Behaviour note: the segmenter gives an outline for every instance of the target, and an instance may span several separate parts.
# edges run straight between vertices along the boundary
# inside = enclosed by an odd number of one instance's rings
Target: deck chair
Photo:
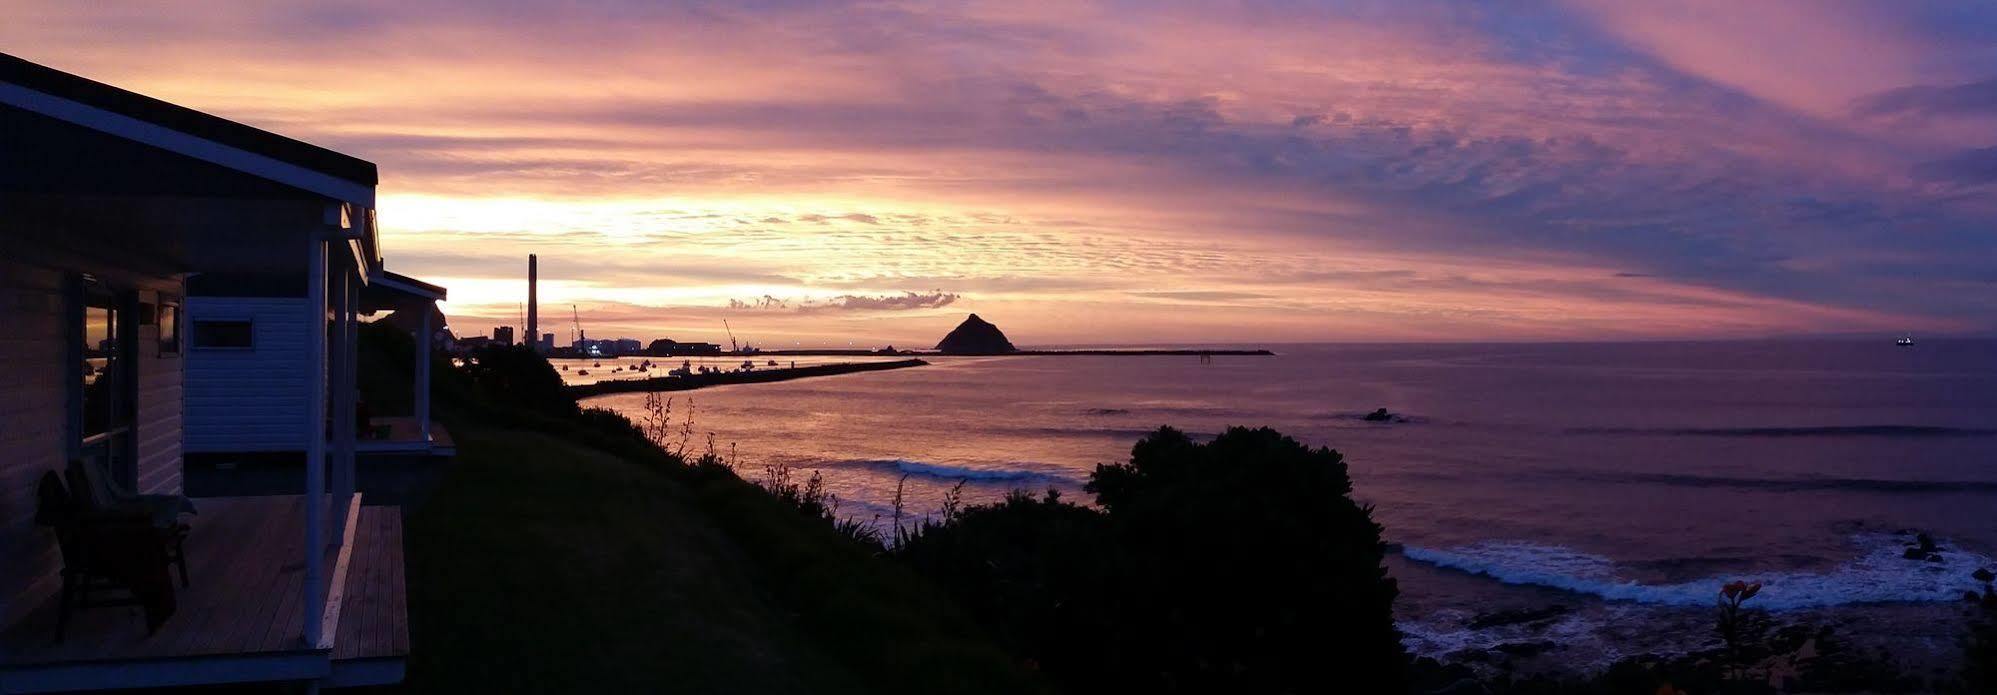
[[[171,579],[141,587],[139,580],[148,564],[153,572],[164,571],[164,545],[158,542],[157,530],[139,516],[91,518],[54,472],[46,471],[39,482],[35,522],[53,529],[62,561],[56,642],[63,641],[72,613],[88,608],[138,606],[144,610],[148,635],[154,634],[174,609]],[[120,557],[117,552],[135,550],[141,557]]]
[[[86,519],[103,521],[112,520],[143,521],[157,529],[165,546],[168,562],[177,568],[183,588],[190,585],[184,549],[191,527],[179,521],[180,515],[197,513],[190,500],[180,495],[144,495],[132,493],[112,481],[98,465],[83,459],[75,459],[70,462],[67,473],[70,492],[81,516]]]

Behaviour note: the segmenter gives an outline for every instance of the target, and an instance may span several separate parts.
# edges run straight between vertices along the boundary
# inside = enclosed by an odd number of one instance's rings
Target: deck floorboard
[[[73,612],[65,641],[55,642],[59,598],[51,593],[0,631],[0,668],[61,663],[111,663],[133,659],[167,659],[312,651],[304,641],[304,530],[306,526],[306,498],[299,494],[264,497],[207,497],[195,500],[201,512],[188,519],[188,572],[193,585],[181,588],[177,570],[173,577],[178,609],[155,635],[148,636],[139,607],[99,607]],[[396,507],[365,507],[356,528],[345,602],[335,648],[382,656],[407,654],[407,606],[401,576],[401,514]],[[356,636],[352,646],[344,642],[350,618]],[[367,617],[346,613],[357,606]]]
[[[403,657],[409,652],[406,595],[403,563],[401,510],[397,507],[363,507],[356,530],[355,551],[349,565],[347,598],[343,606],[334,653],[334,660]]]

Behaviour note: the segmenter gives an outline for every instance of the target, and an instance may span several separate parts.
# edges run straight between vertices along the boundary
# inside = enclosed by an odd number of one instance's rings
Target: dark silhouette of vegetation
[[[1385,548],[1370,510],[1354,502],[1343,456],[1331,449],[1307,447],[1271,429],[1232,428],[1204,445],[1169,427],[1139,441],[1128,463],[1099,466],[1087,486],[1101,510],[1063,502],[1055,492],[1039,497],[1016,493],[998,504],[971,507],[951,519],[924,525],[895,554],[947,588],[998,634],[1002,642],[1074,691],[1270,693],[1333,689],[1355,692],[1404,691],[1406,658],[1390,613],[1397,590],[1382,564]]]
[[[1034,693],[1044,689],[939,589],[900,563],[882,561],[880,539],[827,523],[832,515],[800,516],[795,505],[738,475],[708,437],[693,432],[692,404],[660,406],[656,426],[605,409],[579,408],[545,358],[521,347],[477,350],[461,368],[446,360],[432,370],[436,414],[459,442],[459,455],[433,499],[409,513],[411,621],[418,643],[405,692],[637,692],[662,688],[701,692]],[[362,376],[384,390],[413,376],[409,348],[381,348],[404,363]],[[362,350],[369,340],[394,337],[364,330]],[[495,654],[505,655],[506,669],[490,669]]]
[[[1727,584],[1721,589],[1715,631],[1725,646],[1730,678],[1736,681],[1746,681],[1750,654],[1746,653],[1751,647],[1751,643],[1759,642],[1765,632],[1767,623],[1764,617],[1743,608],[1744,603],[1758,594],[1763,585],[1757,582],[1752,584],[1742,581],[1735,581]]]
[[[1993,586],[1997,576],[1990,568],[1976,570],[1972,577],[1982,584],[1981,592],[1966,592],[1965,599],[1973,609],[1968,635],[1965,640],[1964,662],[1961,674],[1960,693],[1997,693],[1997,586]]]
[[[578,412],[576,400],[568,394],[559,373],[540,355],[528,347],[519,345],[493,345],[477,349],[469,357],[463,371],[469,380],[471,395],[485,405],[516,408],[549,415],[569,415]]]

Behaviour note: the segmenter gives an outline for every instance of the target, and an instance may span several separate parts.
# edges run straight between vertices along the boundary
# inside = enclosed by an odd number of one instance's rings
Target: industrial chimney
[[[528,279],[529,284],[525,333],[525,340],[536,352],[540,352],[543,346],[539,338],[540,334],[537,329],[538,320],[538,280],[537,276],[538,268],[538,258],[536,254],[529,254]]]

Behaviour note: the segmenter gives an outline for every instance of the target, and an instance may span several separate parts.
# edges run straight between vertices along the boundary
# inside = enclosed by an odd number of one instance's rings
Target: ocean
[[[752,479],[775,463],[822,473],[844,516],[886,523],[899,484],[910,513],[933,512],[949,488],[963,481],[966,501],[988,501],[1012,489],[1057,489],[1074,500],[1096,464],[1124,460],[1136,439],[1164,424],[1206,436],[1232,425],[1270,426],[1310,444],[1334,447],[1345,455],[1359,501],[1372,505],[1393,547],[1388,566],[1402,586],[1396,614],[1413,652],[1446,658],[1521,642],[1551,642],[1545,662],[1586,670],[1628,655],[1682,651],[1710,645],[1711,610],[1720,586],[1734,578],[1765,583],[1752,603],[1789,622],[1832,625],[1862,646],[1882,646],[1914,664],[1946,663],[1961,623],[1958,602],[1975,569],[1997,561],[1997,341],[1925,340],[1911,348],[1870,340],[1579,344],[1286,345],[1269,357],[1049,357],[937,358],[922,368],[674,393],[676,414],[693,413],[696,450],[712,439]],[[1506,607],[1542,611],[1551,618],[1500,626],[1475,618]],[[1917,532],[1929,534],[1942,548],[1936,559],[1902,557]],[[636,413],[642,394],[593,398],[588,404]],[[1401,416],[1391,423],[1367,422],[1362,415],[1382,406]],[[602,370],[634,362],[604,360]]]

